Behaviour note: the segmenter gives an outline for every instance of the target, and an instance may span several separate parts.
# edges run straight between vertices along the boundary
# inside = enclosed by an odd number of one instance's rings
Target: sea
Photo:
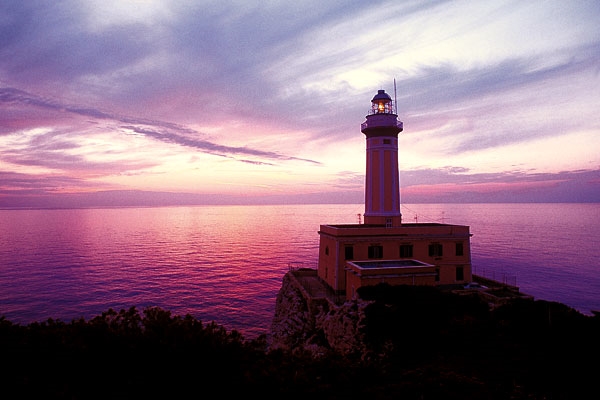
[[[213,322],[252,339],[269,332],[282,279],[288,270],[295,267],[316,268],[319,239],[318,231],[321,224],[360,223],[364,204],[293,204],[283,205],[148,207],[144,208],[44,209],[0,209],[0,317],[20,325],[52,319],[67,322],[82,318],[89,320],[111,309],[118,311],[135,307],[141,312],[148,307],[160,307],[175,316],[190,315],[206,324]],[[406,204],[401,207],[404,222],[438,222],[470,226],[473,273],[518,286],[522,292],[540,300],[560,302],[587,315],[600,308],[600,203],[555,203],[533,204],[510,203],[506,204]]]

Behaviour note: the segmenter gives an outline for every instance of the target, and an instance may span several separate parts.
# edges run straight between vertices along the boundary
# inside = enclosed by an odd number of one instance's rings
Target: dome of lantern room
[[[374,102],[378,101],[379,100],[385,100],[390,101],[392,100],[390,96],[385,92],[385,90],[380,89],[376,95],[375,95],[371,101]]]

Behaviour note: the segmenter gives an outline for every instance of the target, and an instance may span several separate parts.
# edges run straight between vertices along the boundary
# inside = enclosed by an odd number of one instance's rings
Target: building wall
[[[460,284],[471,281],[470,235],[468,226],[464,226],[437,224],[430,227],[425,224],[410,224],[410,227],[392,228],[360,228],[360,225],[328,229],[332,226],[321,226],[320,235],[318,274],[328,285],[338,293],[345,293],[348,287],[346,267],[346,246],[352,247],[352,257],[347,260],[371,260],[375,259],[388,260],[406,258],[418,260],[435,266],[438,276],[435,280],[435,284],[439,285],[452,284]],[[403,257],[400,252],[400,245],[412,245],[412,253]],[[441,254],[430,254],[430,245],[441,245]],[[457,243],[462,245],[462,255],[457,254]],[[369,247],[378,247],[376,254],[370,253]],[[456,272],[462,270],[462,276]]]
[[[340,262],[344,263],[344,255],[339,256],[340,247],[334,238],[328,236],[320,235],[319,255],[318,264],[318,276],[330,286],[335,292],[342,292],[345,288],[345,273],[342,267],[340,269]],[[341,250],[343,253],[344,249],[342,246]]]
[[[378,276],[368,275],[360,275],[350,270],[346,275],[346,299],[350,300],[354,298],[357,289],[363,286],[373,286],[382,283],[386,283],[392,285],[412,285],[435,286],[434,272],[433,268],[416,268],[413,270],[404,268],[403,272],[398,274],[382,272],[383,275]]]

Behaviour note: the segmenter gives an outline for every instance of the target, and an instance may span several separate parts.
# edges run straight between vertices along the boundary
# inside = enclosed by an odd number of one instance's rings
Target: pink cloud
[[[545,181],[530,181],[508,182],[462,183],[445,183],[430,185],[415,185],[402,189],[404,194],[427,195],[446,194],[470,192],[479,193],[492,193],[496,192],[536,190],[536,189],[552,187],[556,186],[565,180],[549,180]]]

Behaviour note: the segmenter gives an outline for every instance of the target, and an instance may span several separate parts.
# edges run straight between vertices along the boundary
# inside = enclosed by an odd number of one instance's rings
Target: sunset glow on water
[[[0,210],[0,314],[15,323],[27,323],[52,318],[67,321],[81,317],[89,319],[111,308],[115,310],[158,306],[178,315],[190,314],[204,322],[214,321],[228,329],[237,329],[249,338],[267,332],[273,316],[276,296],[289,265],[316,268],[319,224],[356,223],[364,205],[223,206],[52,210]],[[441,222],[471,226],[472,262],[475,273],[516,282],[523,292],[545,300],[562,302],[587,314],[592,309],[600,309],[600,270],[598,265],[600,236],[600,204],[414,204],[402,206],[405,222]]]

